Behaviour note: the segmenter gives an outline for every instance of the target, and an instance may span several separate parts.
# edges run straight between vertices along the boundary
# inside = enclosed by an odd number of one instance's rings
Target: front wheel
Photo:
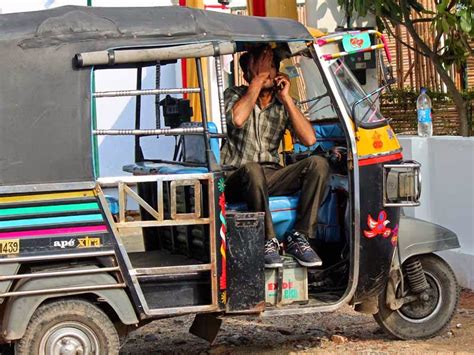
[[[15,355],[37,354],[39,355],[70,354],[97,355],[119,355],[119,339],[115,327],[105,313],[94,305],[84,300],[71,299],[56,301],[43,305],[36,310],[29,323],[24,336],[15,346]]]
[[[385,332],[400,339],[423,339],[432,337],[441,333],[448,325],[455,313],[459,297],[460,291],[454,273],[448,264],[441,258],[433,254],[429,254],[418,257],[420,261],[429,286],[425,293],[424,299],[418,299],[412,302],[405,304],[397,310],[391,310],[386,303],[386,292],[382,292],[379,298],[379,312],[373,316],[377,322]],[[397,297],[400,297],[400,291],[397,289]]]

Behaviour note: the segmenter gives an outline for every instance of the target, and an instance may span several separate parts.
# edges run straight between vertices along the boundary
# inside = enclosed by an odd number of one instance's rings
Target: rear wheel
[[[453,317],[456,309],[459,298],[459,288],[454,273],[447,263],[439,257],[433,254],[430,254],[419,257],[429,287],[419,299],[405,304],[397,310],[391,310],[386,304],[386,292],[382,292],[379,298],[379,312],[373,316],[384,331],[400,339],[420,339],[429,338],[438,335],[446,328]],[[400,290],[397,290],[397,297],[400,297]],[[408,294],[402,296],[410,296],[410,291]]]
[[[35,354],[42,355],[76,354],[87,355],[100,355],[104,354],[115,355],[119,353],[119,339],[115,327],[103,311],[89,302],[82,300],[62,300],[46,304],[38,308],[33,315],[29,323],[25,334],[21,340],[16,344],[15,351],[17,355]]]

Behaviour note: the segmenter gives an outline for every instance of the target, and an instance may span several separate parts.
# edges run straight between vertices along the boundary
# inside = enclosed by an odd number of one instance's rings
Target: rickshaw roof
[[[0,40],[21,40],[23,46],[30,47],[53,45],[63,42],[97,40],[108,40],[114,47],[114,41],[130,39],[134,41],[134,45],[144,42],[148,44],[161,45],[181,43],[219,41],[254,42],[278,42],[312,40],[313,38],[306,28],[298,22],[290,19],[243,16],[177,6],[123,8],[125,7],[95,7],[66,6],[46,10],[2,15],[0,23]]]

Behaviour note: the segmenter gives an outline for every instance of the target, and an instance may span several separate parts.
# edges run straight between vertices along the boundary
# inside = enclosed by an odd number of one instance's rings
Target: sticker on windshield
[[[357,51],[365,49],[370,47],[371,46],[371,42],[370,37],[368,33],[362,33],[354,34],[346,33],[348,34],[344,34],[342,42],[343,47],[344,51],[349,52]]]

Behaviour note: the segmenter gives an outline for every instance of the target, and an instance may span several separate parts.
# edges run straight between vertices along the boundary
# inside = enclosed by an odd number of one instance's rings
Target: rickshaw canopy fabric
[[[20,185],[68,182],[85,182],[94,180],[91,134],[91,91],[90,68],[77,68],[73,62],[74,55],[83,52],[122,48],[140,48],[178,44],[231,41],[258,42],[312,40],[311,36],[304,26],[292,20],[240,16],[180,7],[122,8],[99,8],[68,6],[41,11],[0,15],[0,70],[2,77],[0,92],[0,185]]]

